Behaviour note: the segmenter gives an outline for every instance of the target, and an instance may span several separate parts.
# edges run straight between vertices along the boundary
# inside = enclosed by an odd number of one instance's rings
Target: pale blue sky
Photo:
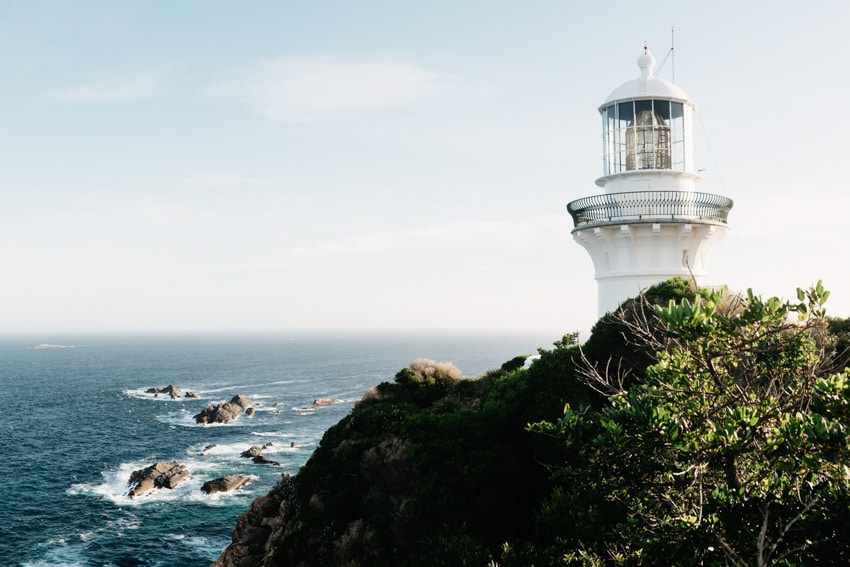
[[[598,107],[616,86],[638,76],[636,61],[646,40],[660,63],[670,45],[670,28],[675,27],[675,80],[699,106],[697,164],[706,169],[700,190],[732,196],[731,235],[714,249],[708,281],[792,298],[795,288],[822,279],[831,291],[830,313],[850,317],[850,247],[845,228],[850,210],[848,115],[850,42],[846,39],[850,2],[585,2],[545,1],[310,2],[114,1],[0,2],[0,100],[4,110],[0,126],[0,302],[0,332],[65,331],[225,331],[323,329],[446,329],[535,330],[553,334],[589,329],[596,317],[596,285],[589,256],[571,237],[566,202],[601,191],[593,183],[602,173]],[[671,81],[673,64],[668,60],[659,76]]]

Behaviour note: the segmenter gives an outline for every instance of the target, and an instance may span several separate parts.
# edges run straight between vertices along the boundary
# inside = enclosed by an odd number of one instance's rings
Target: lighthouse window
[[[671,111],[669,123],[671,144],[671,168],[675,170],[682,171],[686,170],[685,126],[684,107],[682,103],[673,102],[669,104]]]
[[[612,141],[612,151],[609,155],[610,173],[620,172],[626,169],[627,152],[626,135],[629,125],[634,120],[634,103],[631,101],[609,107],[609,113],[616,115],[611,125],[613,129],[609,131]]]
[[[682,119],[684,115],[684,108],[682,103],[672,102],[671,105],[671,118],[675,120],[676,119]]]
[[[623,103],[618,104],[619,115],[620,122],[627,123],[632,121],[634,117],[634,101]]]
[[[653,108],[653,100],[639,100],[634,102],[635,112],[638,116],[639,115],[644,112],[651,112]]]
[[[616,106],[610,106],[602,111],[603,129],[603,166],[604,174],[608,175],[617,171],[616,163],[617,149],[617,119]]]
[[[681,171],[687,171],[687,152],[685,135],[687,115],[683,104],[666,100],[657,100],[649,99],[623,102],[612,105],[602,110],[603,127],[604,173],[608,175],[630,170],[653,169],[671,169]]]
[[[656,114],[667,124],[669,124],[670,116],[670,102],[665,100],[652,100],[653,105],[653,109]]]
[[[628,125],[626,136],[626,170],[647,169],[670,169],[670,131],[666,121],[656,109],[652,100],[639,100],[634,102],[634,118]],[[669,117],[669,103],[665,114]]]
[[[603,148],[604,152],[603,167],[605,175],[616,173],[624,170],[626,154],[625,139],[625,130],[629,122],[621,119],[621,115],[633,116],[633,104],[630,102],[619,105],[615,104],[608,107],[602,112],[603,120]]]

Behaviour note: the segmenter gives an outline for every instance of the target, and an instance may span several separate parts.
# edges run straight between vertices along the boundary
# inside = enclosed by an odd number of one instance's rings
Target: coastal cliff
[[[528,365],[522,355],[477,378],[463,378],[452,365],[419,360],[365,394],[349,415],[327,431],[313,455],[295,476],[286,475],[239,519],[230,544],[213,567],[284,566],[597,565],[848,564],[850,544],[843,535],[850,520],[850,488],[845,471],[850,452],[850,321],[826,318],[822,306],[828,294],[819,286],[798,293],[799,303],[690,288],[683,280],[670,280],[597,322],[588,341],[579,347],[576,335],[565,336]]]
[[[566,402],[590,401],[584,387],[567,373],[577,349],[570,338],[545,351],[530,369],[523,368],[524,355],[510,361],[498,369],[473,379],[462,378],[451,365],[419,361],[398,373],[394,382],[381,384],[368,392],[348,416],[326,432],[314,454],[296,476],[285,475],[267,495],[254,501],[249,510],[238,520],[230,545],[216,563],[215,567],[243,567],[259,565],[414,565],[457,564],[470,560],[484,564],[492,557],[503,554],[505,542],[528,540],[533,535],[535,506],[552,488],[546,463],[560,460],[560,443],[524,430],[528,422],[559,417]]]

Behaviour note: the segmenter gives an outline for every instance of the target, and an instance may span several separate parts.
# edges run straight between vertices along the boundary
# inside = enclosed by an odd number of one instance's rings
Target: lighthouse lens
[[[615,103],[602,110],[604,165],[605,176],[627,171],[652,169],[688,171],[688,153],[686,132],[688,115],[684,103],[666,100],[646,99]]]
[[[626,135],[626,170],[645,169],[670,169],[670,130],[666,123],[669,118],[669,103],[661,103],[660,112],[656,111],[652,100],[634,101],[636,115],[634,120],[630,123]],[[663,118],[662,113],[667,115],[667,121]],[[667,104],[666,110],[662,107]]]

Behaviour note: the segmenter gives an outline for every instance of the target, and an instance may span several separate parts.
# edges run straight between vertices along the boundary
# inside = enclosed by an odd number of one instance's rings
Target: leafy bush
[[[557,475],[561,484],[541,509],[562,534],[590,519],[597,532],[568,542],[565,551],[582,551],[619,561],[661,561],[676,565],[717,564],[846,564],[850,558],[850,546],[834,526],[850,520],[847,503],[850,486],[846,465],[850,459],[850,370],[828,376],[820,373],[822,359],[817,340],[828,294],[819,283],[806,292],[799,290],[797,303],[753,295],[728,301],[722,292],[701,290],[693,301],[683,299],[655,309],[666,338],[654,364],[646,369],[646,381],[610,396],[610,406],[597,413],[568,407],[559,422],[538,422],[531,429],[563,439],[572,455]],[[576,517],[601,505],[608,507],[597,519]]]
[[[512,372],[518,369],[523,367],[528,357],[524,355],[520,355],[515,357],[509,361],[502,364],[500,370],[507,373]]]
[[[842,536],[850,522],[850,389],[850,372],[833,369],[847,360],[843,346],[850,343],[850,322],[825,318],[823,307],[827,294],[818,284],[791,302],[694,288],[680,278],[658,285],[599,321],[584,346],[573,333],[558,340],[527,368],[521,355],[476,379],[464,379],[453,365],[420,359],[368,392],[349,415],[327,431],[309,462],[275,490],[287,496],[264,506],[279,505],[284,517],[273,537],[274,557],[265,565],[488,565],[503,567],[562,565],[829,565],[850,563],[850,544]]]
[[[655,362],[655,348],[647,339],[651,337],[657,339],[661,334],[654,311],[655,305],[667,305],[669,301],[692,300],[695,296],[696,290],[692,283],[680,277],[676,277],[648,288],[642,295],[623,302],[615,312],[606,313],[592,328],[590,337],[581,348],[588,364],[608,373],[616,373],[621,380],[620,387],[625,388],[631,385],[646,380],[645,369]],[[606,398],[594,396],[595,406],[604,405]],[[649,337],[641,336],[648,333]]]

